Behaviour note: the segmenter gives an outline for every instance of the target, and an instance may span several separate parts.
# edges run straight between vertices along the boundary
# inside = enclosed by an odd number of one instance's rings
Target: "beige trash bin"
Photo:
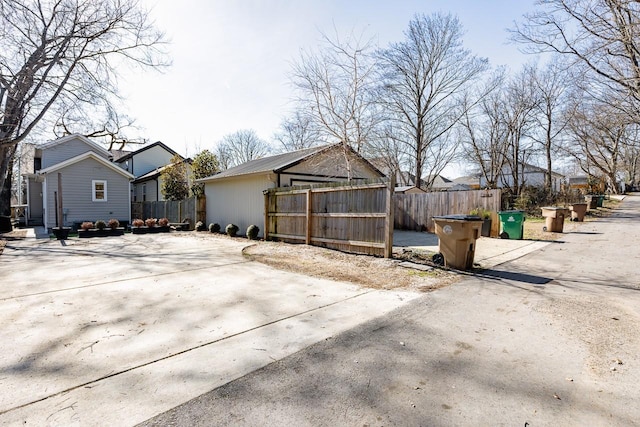
[[[581,222],[585,220],[584,219],[587,209],[587,203],[575,203],[570,206],[571,213],[571,220]]]
[[[546,218],[546,223],[543,231],[553,232],[557,232],[562,233],[565,219],[569,214],[569,209],[562,207],[542,207],[542,216]]]
[[[483,220],[479,216],[459,215],[447,215],[433,218],[435,225],[435,232],[439,239],[439,252],[441,253],[434,256],[434,261],[442,263],[448,267],[464,270],[471,269],[473,265],[476,241],[480,236]]]

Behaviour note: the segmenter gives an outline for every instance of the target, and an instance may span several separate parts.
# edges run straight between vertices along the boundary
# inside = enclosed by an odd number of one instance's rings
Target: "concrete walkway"
[[[0,425],[120,425],[133,425],[302,349],[395,309],[418,297],[419,293],[363,289],[355,285],[313,278],[272,269],[262,264],[247,261],[240,253],[245,241],[173,234],[127,235],[121,238],[75,239],[62,242],[46,239],[29,239],[9,242],[0,258],[0,321],[3,326],[0,335]]]

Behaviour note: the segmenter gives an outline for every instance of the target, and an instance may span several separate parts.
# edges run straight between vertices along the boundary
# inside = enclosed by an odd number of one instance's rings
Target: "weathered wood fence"
[[[192,221],[192,225],[199,221],[206,221],[206,199],[204,196],[196,198],[195,196],[190,198],[178,201],[156,201],[132,202],[132,219],[163,218],[168,218],[170,222],[177,223],[189,219]]]
[[[266,239],[274,239],[294,243],[303,243],[351,252],[390,257],[392,253],[393,237],[393,211],[392,206],[393,194],[388,184],[359,184],[328,187],[297,189],[278,188],[265,191],[265,224],[264,235]]]
[[[483,190],[440,192],[413,194],[394,194],[394,228],[401,229],[434,232],[433,216],[456,214],[469,214],[472,209],[480,207],[495,212],[501,210],[501,189]],[[493,224],[498,224],[497,218],[493,214]]]

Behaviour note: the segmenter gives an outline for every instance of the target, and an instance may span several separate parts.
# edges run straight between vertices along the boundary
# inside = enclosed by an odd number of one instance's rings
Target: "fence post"
[[[385,208],[386,212],[385,223],[385,233],[384,237],[385,241],[384,256],[386,258],[391,258],[393,249],[394,213],[393,199],[393,195],[395,190],[395,176],[392,176],[389,181],[388,186],[386,190],[386,204]]]
[[[265,241],[268,240],[269,228],[269,190],[265,190],[263,191],[264,199],[264,237]]]
[[[311,228],[312,224],[312,190],[308,189],[306,192],[306,239],[305,241],[307,245],[311,245],[311,240],[312,232]]]

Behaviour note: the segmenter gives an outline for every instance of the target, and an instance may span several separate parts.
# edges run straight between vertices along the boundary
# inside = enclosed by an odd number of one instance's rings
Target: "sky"
[[[465,31],[464,46],[479,56],[488,58],[492,66],[505,65],[514,71],[533,58],[520,53],[517,46],[509,43],[506,30],[525,13],[534,10],[533,0],[211,0],[144,0],[158,28],[165,32],[170,43],[166,48],[173,63],[171,67],[161,70],[123,70],[121,86],[127,114],[136,119],[139,135],[151,142],[162,141],[184,156],[192,156],[204,149],[212,150],[222,137],[242,129],[253,129],[263,139],[271,141],[283,118],[292,111],[294,92],[290,80],[292,65],[299,57],[301,50],[316,49],[320,44],[321,32],[345,36],[352,32],[363,33],[383,48],[392,42],[402,41],[410,20],[417,14],[450,13],[458,17]]]

